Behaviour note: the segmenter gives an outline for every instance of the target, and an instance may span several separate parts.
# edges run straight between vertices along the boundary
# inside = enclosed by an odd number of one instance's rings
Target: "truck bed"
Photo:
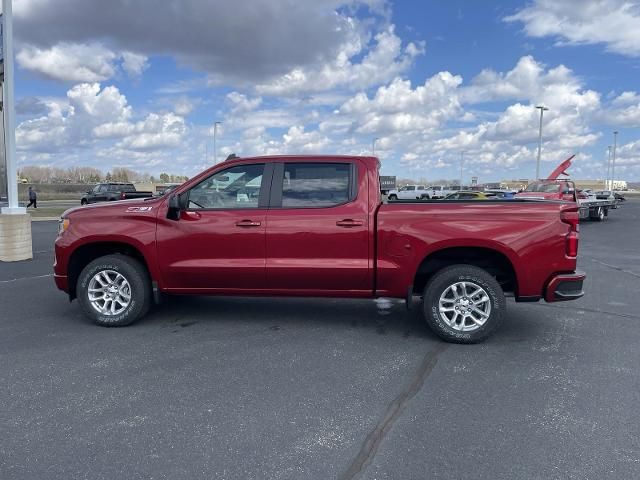
[[[508,291],[510,286],[517,299],[541,297],[540,285],[544,285],[551,273],[559,273],[575,270],[575,258],[565,256],[565,244],[569,225],[561,220],[563,212],[577,212],[578,206],[574,203],[558,201],[520,200],[494,200],[486,201],[470,200],[440,201],[393,201],[380,205],[377,215],[377,250],[378,272],[376,288],[380,291],[394,290],[398,284],[405,288],[416,283],[416,278],[396,278],[416,271],[415,264],[434,252],[449,249],[454,259],[468,252],[475,254],[488,249],[498,250],[509,264],[514,265],[515,285],[506,285]]]

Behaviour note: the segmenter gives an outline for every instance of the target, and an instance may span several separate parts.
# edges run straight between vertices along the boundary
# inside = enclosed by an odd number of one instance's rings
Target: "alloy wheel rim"
[[[451,328],[458,331],[469,332],[474,331],[482,327],[490,317],[491,311],[491,301],[489,296],[485,289],[474,282],[465,281],[455,283],[446,288],[441,295],[439,301],[439,314],[441,319]]]
[[[120,314],[128,307],[131,302],[131,288],[129,283],[123,275],[113,270],[102,270],[94,275],[90,280],[87,292],[88,299],[93,308],[99,313],[106,316],[115,316]]]

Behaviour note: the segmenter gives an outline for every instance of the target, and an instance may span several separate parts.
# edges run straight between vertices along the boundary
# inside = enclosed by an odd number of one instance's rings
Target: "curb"
[[[58,221],[60,217],[32,217],[31,220],[32,222],[47,221]]]

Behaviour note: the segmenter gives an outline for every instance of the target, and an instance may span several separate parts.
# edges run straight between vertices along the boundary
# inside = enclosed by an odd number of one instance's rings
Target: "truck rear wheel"
[[[441,338],[451,343],[475,343],[485,340],[499,327],[503,320],[506,307],[506,303],[503,291],[496,279],[483,269],[474,266],[461,264],[445,268],[435,274],[425,288],[424,293],[423,313],[430,328]]]
[[[82,271],[78,279],[76,291],[79,302],[85,314],[97,324],[103,326],[112,327],[128,325],[146,314],[151,304],[152,294],[148,273],[142,264],[133,258],[117,254],[100,257],[89,263]]]

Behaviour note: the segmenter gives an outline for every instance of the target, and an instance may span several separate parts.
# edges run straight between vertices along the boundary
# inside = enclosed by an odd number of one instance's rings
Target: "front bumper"
[[[584,272],[577,271],[577,272],[570,274],[560,274],[553,277],[547,285],[545,292],[545,300],[548,302],[554,302],[574,300],[580,298],[584,295],[583,287],[583,283],[586,277]]]
[[[54,280],[56,285],[58,289],[68,293],[68,277],[65,275],[60,275],[54,274]]]

